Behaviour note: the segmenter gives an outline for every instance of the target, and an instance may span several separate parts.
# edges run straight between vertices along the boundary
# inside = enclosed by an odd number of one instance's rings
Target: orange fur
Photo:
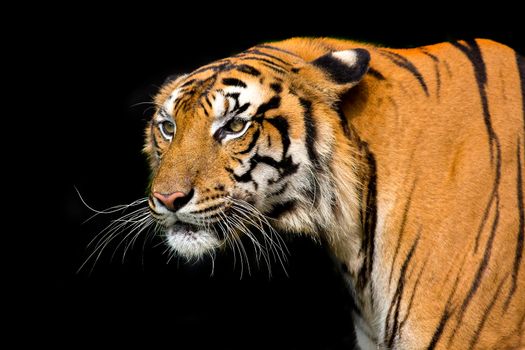
[[[291,143],[306,144],[305,108],[298,102],[297,95],[311,101],[312,118],[317,128],[315,146],[319,157],[327,155],[323,166],[330,169],[330,178],[319,184],[331,184],[334,197],[329,206],[314,209],[303,203],[274,222],[276,228],[293,233],[306,233],[327,243],[336,259],[348,268],[346,275],[357,304],[356,323],[374,344],[382,348],[411,349],[505,349],[525,347],[525,270],[519,256],[519,239],[523,240],[523,178],[525,174],[524,93],[515,51],[505,46],[488,40],[438,44],[420,48],[393,50],[351,41],[297,38],[254,48],[266,59],[287,69],[279,75],[256,60],[249,63],[262,73],[257,77],[234,70],[218,72],[208,69],[166,84],[155,99],[156,104],[162,107],[173,91],[190,79],[205,83],[186,91],[187,107],[172,111],[177,122],[177,132],[172,142],[157,140],[158,148],[152,144],[159,130],[148,127],[146,147],[153,169],[152,191],[167,193],[198,188],[210,198],[224,195],[217,187],[224,184],[226,192],[235,190],[236,180],[225,168],[239,166],[231,155],[246,148],[257,129],[253,127],[239,140],[221,145],[209,135],[210,121],[198,110],[198,97],[209,88],[221,87],[220,78],[228,77],[262,84],[261,99],[266,102],[273,94],[268,84],[278,81],[282,86],[280,106],[268,112],[269,117],[286,115]],[[321,70],[308,63],[330,52],[364,47],[370,54],[370,69],[355,88],[335,83]],[[283,150],[279,130],[269,124],[260,127],[259,150],[274,156]],[[348,133],[343,129],[335,106],[340,104],[348,125]],[[230,64],[242,64],[241,55],[229,59]],[[263,213],[276,203],[264,203],[259,208]],[[249,155],[238,155],[242,162]]]

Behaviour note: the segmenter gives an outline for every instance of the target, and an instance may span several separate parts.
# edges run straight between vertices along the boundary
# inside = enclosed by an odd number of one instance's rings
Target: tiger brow
[[[160,107],[160,108],[158,112],[162,117],[168,119],[172,119],[172,116],[168,113],[164,107]]]

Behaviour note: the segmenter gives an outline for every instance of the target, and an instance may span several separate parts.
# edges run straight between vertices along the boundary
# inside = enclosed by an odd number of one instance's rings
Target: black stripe
[[[243,161],[239,158],[232,156],[233,161],[234,160],[241,165],[243,164]]]
[[[209,113],[208,111],[202,103],[203,102],[199,102],[199,104],[202,109],[204,113],[205,117],[209,118]]]
[[[259,128],[253,133],[252,138],[252,139],[248,146],[245,150],[236,153],[239,154],[246,154],[250,152],[253,149],[257,142],[260,135],[260,130]]]
[[[286,74],[287,72],[286,70],[279,68],[278,67],[271,64],[269,64],[265,62],[261,62],[261,66],[262,65],[274,71],[275,72],[282,74]]]
[[[416,293],[420,282],[421,276],[422,276],[426,266],[428,259],[428,257],[423,264],[423,265],[418,275],[413,287],[408,305],[406,308],[405,315],[404,317],[399,324],[399,328],[398,333],[400,339],[402,332],[403,328],[410,315],[411,308],[412,308]]]
[[[271,218],[277,219],[284,214],[293,210],[296,206],[296,202],[294,201],[287,201],[287,202],[275,204],[272,208],[266,215],[267,215]]]
[[[259,55],[267,57],[277,61],[287,66],[291,66],[292,65],[288,62],[278,57],[262,51],[256,49],[252,49],[248,51],[250,53]]]
[[[434,68],[436,76],[436,86],[437,84],[436,91],[437,89],[436,94],[439,100],[440,95],[441,81],[441,76],[439,68],[439,64],[440,62],[438,57],[430,53],[423,49],[422,48],[421,52],[427,56],[427,57],[431,58],[434,63]]]
[[[300,103],[304,110],[304,115],[305,138],[305,142],[309,159],[314,168],[314,174],[316,174],[323,171],[323,167],[321,165],[318,154],[315,148],[315,145],[317,141],[317,130],[314,119],[312,113],[312,102],[303,98],[299,98]],[[308,195],[313,196],[312,200],[314,207],[317,207],[319,201],[321,196],[320,190],[319,186],[315,186],[315,179],[312,179],[313,186],[315,191],[309,191]]]
[[[241,56],[240,60],[253,60],[266,63],[274,67],[282,70],[285,71],[287,70],[287,67],[284,67],[268,59],[254,56]]]
[[[390,286],[393,274],[395,263],[401,244],[404,233],[409,210],[411,205],[411,202],[417,179],[415,179],[410,190],[409,195],[405,203],[401,224],[398,233],[397,237],[398,237],[396,246],[392,260],[390,266],[391,266],[389,278],[389,286]]]
[[[273,91],[277,93],[281,93],[282,91],[282,85],[278,83],[272,83],[271,82],[270,87]]]
[[[238,115],[246,111],[247,109],[250,105],[249,101],[248,103],[247,101],[246,103],[239,107],[235,110],[236,114]]]
[[[284,158],[285,157],[290,144],[290,141],[288,132],[289,126],[288,122],[284,117],[280,116],[276,116],[276,117],[269,119],[265,119],[265,122],[266,121],[276,128],[279,132],[281,136],[282,143],[283,149],[282,158]]]
[[[246,88],[247,86],[244,82],[238,79],[234,78],[226,78],[222,79],[222,81],[223,84],[229,86],[235,86],[239,87]]]
[[[393,343],[396,336],[398,332],[399,320],[399,312],[402,302],[403,295],[405,284],[405,276],[409,265],[419,241],[421,233],[421,228],[418,233],[417,237],[411,247],[403,263],[400,271],[400,275],[398,279],[397,287],[393,297],[387,314],[385,326],[385,340],[388,345],[388,348],[392,348]],[[389,330],[390,317],[392,316],[393,311],[393,324],[390,331]],[[395,305],[395,311],[392,310]],[[387,341],[387,335],[389,336]]]
[[[310,160],[312,164],[316,170],[321,170],[321,166],[317,152],[315,148],[315,144],[317,139],[317,131],[314,119],[312,113],[312,102],[300,97],[299,101],[304,110],[304,116],[305,138],[306,146],[308,155]]]
[[[480,238],[488,218],[490,210],[497,199],[501,170],[501,153],[499,140],[491,124],[491,118],[488,106],[488,100],[486,92],[487,77],[485,64],[479,47],[475,39],[464,43],[454,42],[450,44],[459,49],[469,60],[473,68],[475,77],[477,84],[483,111],[483,116],[489,140],[491,160],[493,164],[495,159],[496,172],[494,182],[489,201],[485,209],[476,238],[474,250],[477,252]],[[461,312],[464,312],[463,307]],[[460,314],[462,318],[463,313]]]
[[[366,146],[369,171],[369,177],[367,195],[367,204],[365,213],[364,228],[365,235],[369,241],[367,245],[369,246],[368,261],[368,277],[372,274],[373,263],[375,243],[375,233],[377,217],[376,196],[377,198],[377,170],[375,157],[371,151]]]
[[[385,80],[385,79],[384,75],[375,69],[371,67],[369,67],[367,74],[371,74],[369,75],[379,80]]]
[[[227,97],[231,97],[237,100],[240,95],[240,93],[238,92],[229,92],[231,93],[227,93],[223,96]],[[224,90],[220,89],[220,92],[223,93],[224,93]]]
[[[205,101],[208,106],[210,109],[213,108],[213,107],[209,99],[209,96],[207,95],[205,95]]]
[[[193,108],[194,104],[192,102],[191,104],[192,100],[188,95],[188,97],[182,100],[181,98],[181,102],[179,108],[184,112],[186,112]]]
[[[524,143],[525,141],[525,58],[521,56],[518,54],[516,54],[516,59],[520,78],[521,84],[522,106],[523,125],[523,129]]]
[[[235,66],[235,69],[241,72],[257,77],[261,75],[261,72],[252,66],[247,64],[243,64]]]
[[[200,95],[199,99],[203,97],[201,96],[207,96],[210,91],[214,86],[217,80],[217,74],[214,74],[203,80],[199,82],[199,88],[201,88]]]
[[[272,166],[276,166],[277,166],[280,172],[281,179],[294,173],[297,172],[299,165],[293,162],[292,157],[287,155],[288,150],[290,145],[290,140],[288,130],[289,126],[288,122],[283,116],[279,116],[269,119],[264,119],[269,123],[276,128],[279,132],[281,136],[282,145],[283,149],[281,159],[277,165],[272,164],[267,158],[272,159],[268,157],[263,157],[256,155],[255,161],[264,162]]]
[[[483,112],[483,116],[489,139],[491,158],[492,161],[495,153],[494,148],[498,148],[497,152],[499,153],[499,141],[492,126],[490,112],[488,106],[488,100],[486,92],[487,77],[486,68],[481,51],[475,39],[469,41],[465,41],[465,45],[459,42],[452,42],[451,44],[465,54],[471,63],[473,68],[480,96]]]
[[[339,106],[336,110],[336,111],[338,115],[341,127],[346,137],[350,137],[350,131],[347,118],[346,117],[342,108],[342,106]]]
[[[358,273],[356,287],[358,289],[363,289],[366,285],[369,281],[371,294],[373,294],[373,288],[371,276],[372,275],[375,246],[375,234],[377,218],[377,207],[376,203],[377,191],[377,171],[375,158],[372,152],[368,149],[368,145],[363,141],[361,145],[366,153],[368,164],[368,181],[366,199],[366,206],[363,211],[363,238],[361,244],[361,251],[365,252],[365,259]],[[371,301],[373,305],[373,297]]]
[[[226,171],[232,175],[234,180],[240,182],[249,182],[253,180],[251,175],[251,171],[250,170],[245,173],[241,175],[239,175],[235,174],[234,170],[230,168],[225,168]]]
[[[525,211],[524,207],[523,184],[522,172],[520,139],[518,137],[517,148],[517,176],[516,180],[517,188],[517,196],[519,219],[519,225],[517,235],[516,249],[513,267],[512,278],[512,282],[510,290],[504,305],[504,310],[506,311],[509,305],[511,299],[516,290],[519,271],[522,258],[524,244],[525,230]]]
[[[497,184],[495,183],[491,192],[490,198],[488,203],[485,209],[483,214],[475,241],[475,244],[474,251],[477,252],[479,245],[479,241],[487,221],[490,213],[490,209],[492,208],[493,204],[495,201],[499,184],[499,175],[497,178]],[[499,174],[499,171],[496,173]]]
[[[186,95],[182,95],[177,99],[173,105],[173,107],[172,111],[170,111],[174,116],[177,115],[177,111],[179,111],[179,109],[183,103],[183,101],[185,101],[187,100],[187,96]]]
[[[489,260],[491,255],[493,244],[499,221],[499,195],[496,195],[495,215],[490,235],[487,241],[484,254],[482,260],[479,265],[472,283],[460,307],[457,320],[456,326],[452,333],[450,338],[450,342],[453,340],[459,327],[461,326],[463,318],[467,308],[472,300],[479,287],[481,283],[482,277],[488,266]]]
[[[252,163],[255,167],[258,163],[263,163],[275,168],[278,170],[280,170],[282,166],[281,161],[275,159],[269,156],[262,156],[258,154],[256,154],[252,159]]]
[[[412,74],[418,81],[427,96],[429,96],[428,89],[423,77],[415,65],[405,57],[396,53],[388,51],[380,50],[379,53],[388,58],[396,65],[406,70]]]
[[[437,344],[441,338],[446,324],[450,318],[450,316],[454,313],[455,309],[452,309],[452,300],[459,285],[459,281],[466,259],[467,255],[464,253],[462,262],[460,268],[456,276],[453,287],[446,302],[443,313],[437,326],[429,345],[427,349],[429,350],[434,349]],[[447,347],[450,348],[451,338]]]
[[[442,61],[446,71],[449,78],[452,78],[453,75],[451,70],[450,67],[449,63],[445,60]]]
[[[223,96],[234,99],[235,102],[233,107],[230,109],[230,102],[228,99],[228,109],[230,113],[233,112],[237,111],[239,108],[239,103],[238,98],[239,100],[240,93],[237,92],[233,93],[228,93]]]
[[[492,309],[497,301],[503,285],[505,281],[506,281],[508,276],[506,276],[499,284],[497,289],[489,304],[485,309],[485,312],[470,342],[469,350],[474,349],[475,346],[479,339],[479,337],[484,326]]]
[[[261,44],[263,45],[259,45],[256,47],[263,48],[273,50],[285,53],[296,57],[300,57],[300,56],[290,51],[286,50],[273,46],[265,44]]]
[[[270,110],[279,108],[280,106],[281,98],[278,96],[273,96],[269,101],[264,103],[259,106],[255,114],[255,116],[264,116],[265,113]]]
[[[195,81],[195,79],[191,79],[189,80],[188,80],[179,87],[182,88],[183,88],[188,86],[194,83]]]
[[[449,302],[447,302],[444,311],[436,329],[432,337],[429,345],[427,349],[428,350],[432,350],[434,349],[441,338],[445,326],[453,312],[450,307]],[[451,293],[450,298],[449,296],[449,301],[451,300],[451,296],[455,293]],[[459,280],[456,280],[456,286],[458,281]],[[455,287],[453,291],[455,292]]]
[[[421,52],[430,58],[436,63],[439,63],[440,62],[438,57],[430,53],[424,49],[421,49]]]
[[[446,307],[444,312],[435,331],[428,347],[427,350],[432,350],[435,348],[441,337],[445,326],[452,313],[448,308],[449,307]]]

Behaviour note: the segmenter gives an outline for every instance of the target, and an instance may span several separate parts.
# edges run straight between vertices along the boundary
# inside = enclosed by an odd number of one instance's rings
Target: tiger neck
[[[353,298],[353,313],[363,324],[360,328],[367,329],[370,339],[374,339],[372,324],[375,312],[372,275],[374,267],[374,236],[376,232],[377,215],[376,162],[366,143],[360,141],[356,133],[352,131],[350,138],[357,147],[358,154],[354,161],[357,167],[336,169],[334,174],[338,196],[336,200],[337,204],[334,223],[332,227],[324,232],[324,242],[331,254],[334,262],[341,272]],[[352,171],[357,179],[351,183],[337,183],[341,177],[346,178]]]
[[[374,242],[377,218],[376,160],[367,143],[363,142],[351,124],[352,118],[372,116],[375,112],[369,109],[368,100],[373,96],[372,91],[377,92],[381,90],[378,96],[389,96],[389,92],[381,89],[385,88],[376,82],[373,77],[365,77],[362,82],[345,95],[341,109],[336,111],[342,124],[344,132],[338,132],[335,136],[333,160],[330,166],[333,184],[335,196],[332,207],[325,203],[324,208],[332,209],[331,213],[325,210],[318,210],[313,213],[307,209],[301,217],[305,219],[306,226],[301,227],[302,231],[314,234],[321,232],[321,238],[344,273],[357,305],[365,315],[373,313],[372,276],[374,265]],[[292,52],[306,61],[310,61],[315,58],[330,51],[348,49],[358,47],[367,49],[373,54],[375,48],[367,44],[344,40],[328,39],[297,38],[271,44],[274,46]],[[332,189],[330,184],[324,184],[326,188]],[[288,227],[295,222],[290,221],[286,223]]]
[[[377,215],[376,210],[376,200],[377,194],[376,183],[376,162],[374,156],[366,143],[361,141],[353,129],[350,126],[347,137],[354,156],[351,160],[352,164],[346,164],[334,168],[334,176],[336,187],[336,206],[334,225],[324,232],[325,239],[331,252],[351,278],[355,288],[359,290],[363,290],[370,279],[373,266],[374,245],[372,244],[376,230]]]

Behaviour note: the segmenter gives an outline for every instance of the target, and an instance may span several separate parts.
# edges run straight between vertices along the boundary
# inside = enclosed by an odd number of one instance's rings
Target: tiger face
[[[149,157],[152,173],[149,201],[152,216],[164,227],[168,244],[180,255],[189,259],[197,258],[245,234],[251,236],[254,230],[267,231],[276,228],[284,231],[309,233],[315,235],[319,226],[331,219],[334,203],[334,179],[330,166],[338,134],[344,126],[336,107],[339,95],[358,83],[367,70],[369,59],[368,51],[357,49],[330,53],[308,63],[292,53],[269,47],[257,47],[239,55],[213,63],[165,84],[155,99],[157,110],[146,130],[146,142],[145,151]]]

